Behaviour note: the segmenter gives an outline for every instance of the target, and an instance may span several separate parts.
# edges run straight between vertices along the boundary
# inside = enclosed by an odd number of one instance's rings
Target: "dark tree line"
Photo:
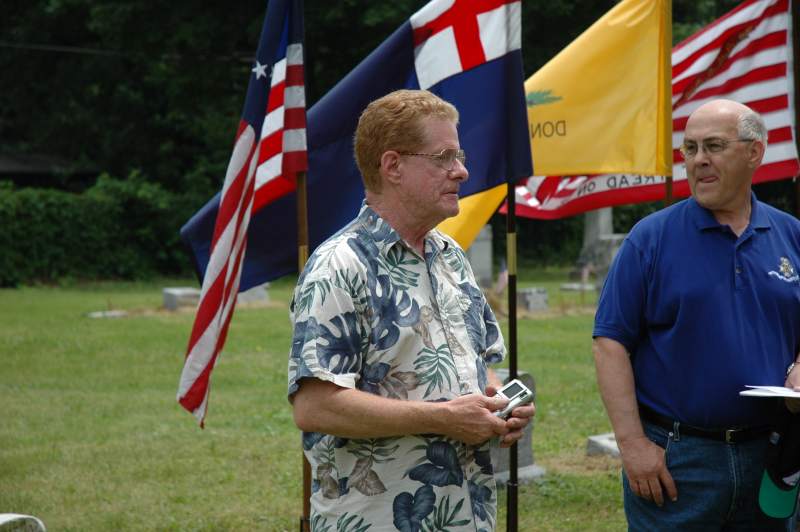
[[[79,192],[92,186],[96,175],[106,174],[111,178],[156,184],[163,190],[180,197],[189,215],[217,191],[223,179],[267,2],[250,0],[219,2],[127,0],[6,0],[0,22],[0,156],[45,155],[64,162],[47,185],[59,189]],[[305,12],[308,95],[310,104],[317,100],[425,2],[421,0],[342,0],[336,1],[306,0]],[[529,76],[615,4],[612,0],[523,0],[523,47],[525,76]],[[675,43],[737,4],[728,0],[675,0],[673,7]],[[570,232],[574,221],[565,221],[560,229],[550,224],[548,231]],[[27,185],[21,176],[3,175],[19,188]]]

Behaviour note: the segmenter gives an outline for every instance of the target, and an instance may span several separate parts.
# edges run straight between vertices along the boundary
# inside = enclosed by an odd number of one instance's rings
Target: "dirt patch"
[[[195,314],[197,310],[196,306],[182,306],[174,310],[169,310],[163,307],[155,308],[123,309],[117,309],[111,308],[101,311],[90,313],[88,317],[99,318],[120,318],[150,316],[167,316],[187,314]],[[236,307],[237,310],[250,309],[261,309],[268,308],[289,310],[286,302],[269,300],[271,301],[258,301],[254,302],[238,303]]]
[[[543,458],[536,461],[548,471],[562,474],[585,475],[592,475],[598,473],[611,473],[615,474],[619,472],[621,465],[620,459],[606,455],[601,455],[587,456],[585,452],[576,451],[572,452],[559,454],[559,456]]]

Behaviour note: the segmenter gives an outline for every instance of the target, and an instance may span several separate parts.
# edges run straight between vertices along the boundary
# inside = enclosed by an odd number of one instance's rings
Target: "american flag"
[[[768,145],[762,164],[754,176],[755,183],[791,178],[800,173],[795,141],[794,106],[794,89],[792,71],[792,34],[790,0],[748,0],[677,45],[672,51],[673,165],[674,196],[684,197],[690,194],[682,156],[678,148],[683,140],[683,133],[688,117],[695,109],[713,99],[724,98],[738,101],[761,113],[769,130]],[[537,176],[529,178],[524,186],[518,186],[516,213],[520,216],[543,219],[560,218],[603,207],[658,200],[665,197],[665,178],[660,176],[621,175],[607,174],[590,176]]]
[[[251,215],[270,202],[294,190],[297,173],[307,171],[305,99],[303,61],[303,41],[302,0],[270,0],[252,70],[243,112],[221,194],[211,242],[210,258],[204,274],[200,300],[190,338],[177,396],[179,403],[193,414],[202,426],[207,412],[210,375],[225,341],[239,289],[242,262],[247,244],[247,234]]]

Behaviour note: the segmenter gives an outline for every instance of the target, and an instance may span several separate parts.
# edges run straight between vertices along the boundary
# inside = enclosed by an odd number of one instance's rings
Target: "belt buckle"
[[[726,430],[725,431],[725,442],[728,443],[735,443],[734,438],[735,434],[741,431],[737,429],[728,429]]]

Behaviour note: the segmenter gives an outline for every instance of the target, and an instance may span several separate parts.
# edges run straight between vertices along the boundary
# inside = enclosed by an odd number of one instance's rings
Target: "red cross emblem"
[[[418,46],[435,34],[452,26],[462,68],[465,71],[487,61],[480,38],[478,22],[478,15],[498,8],[507,4],[513,3],[513,0],[455,0],[454,4],[437,18],[420,27],[414,29],[413,33],[414,47]]]

